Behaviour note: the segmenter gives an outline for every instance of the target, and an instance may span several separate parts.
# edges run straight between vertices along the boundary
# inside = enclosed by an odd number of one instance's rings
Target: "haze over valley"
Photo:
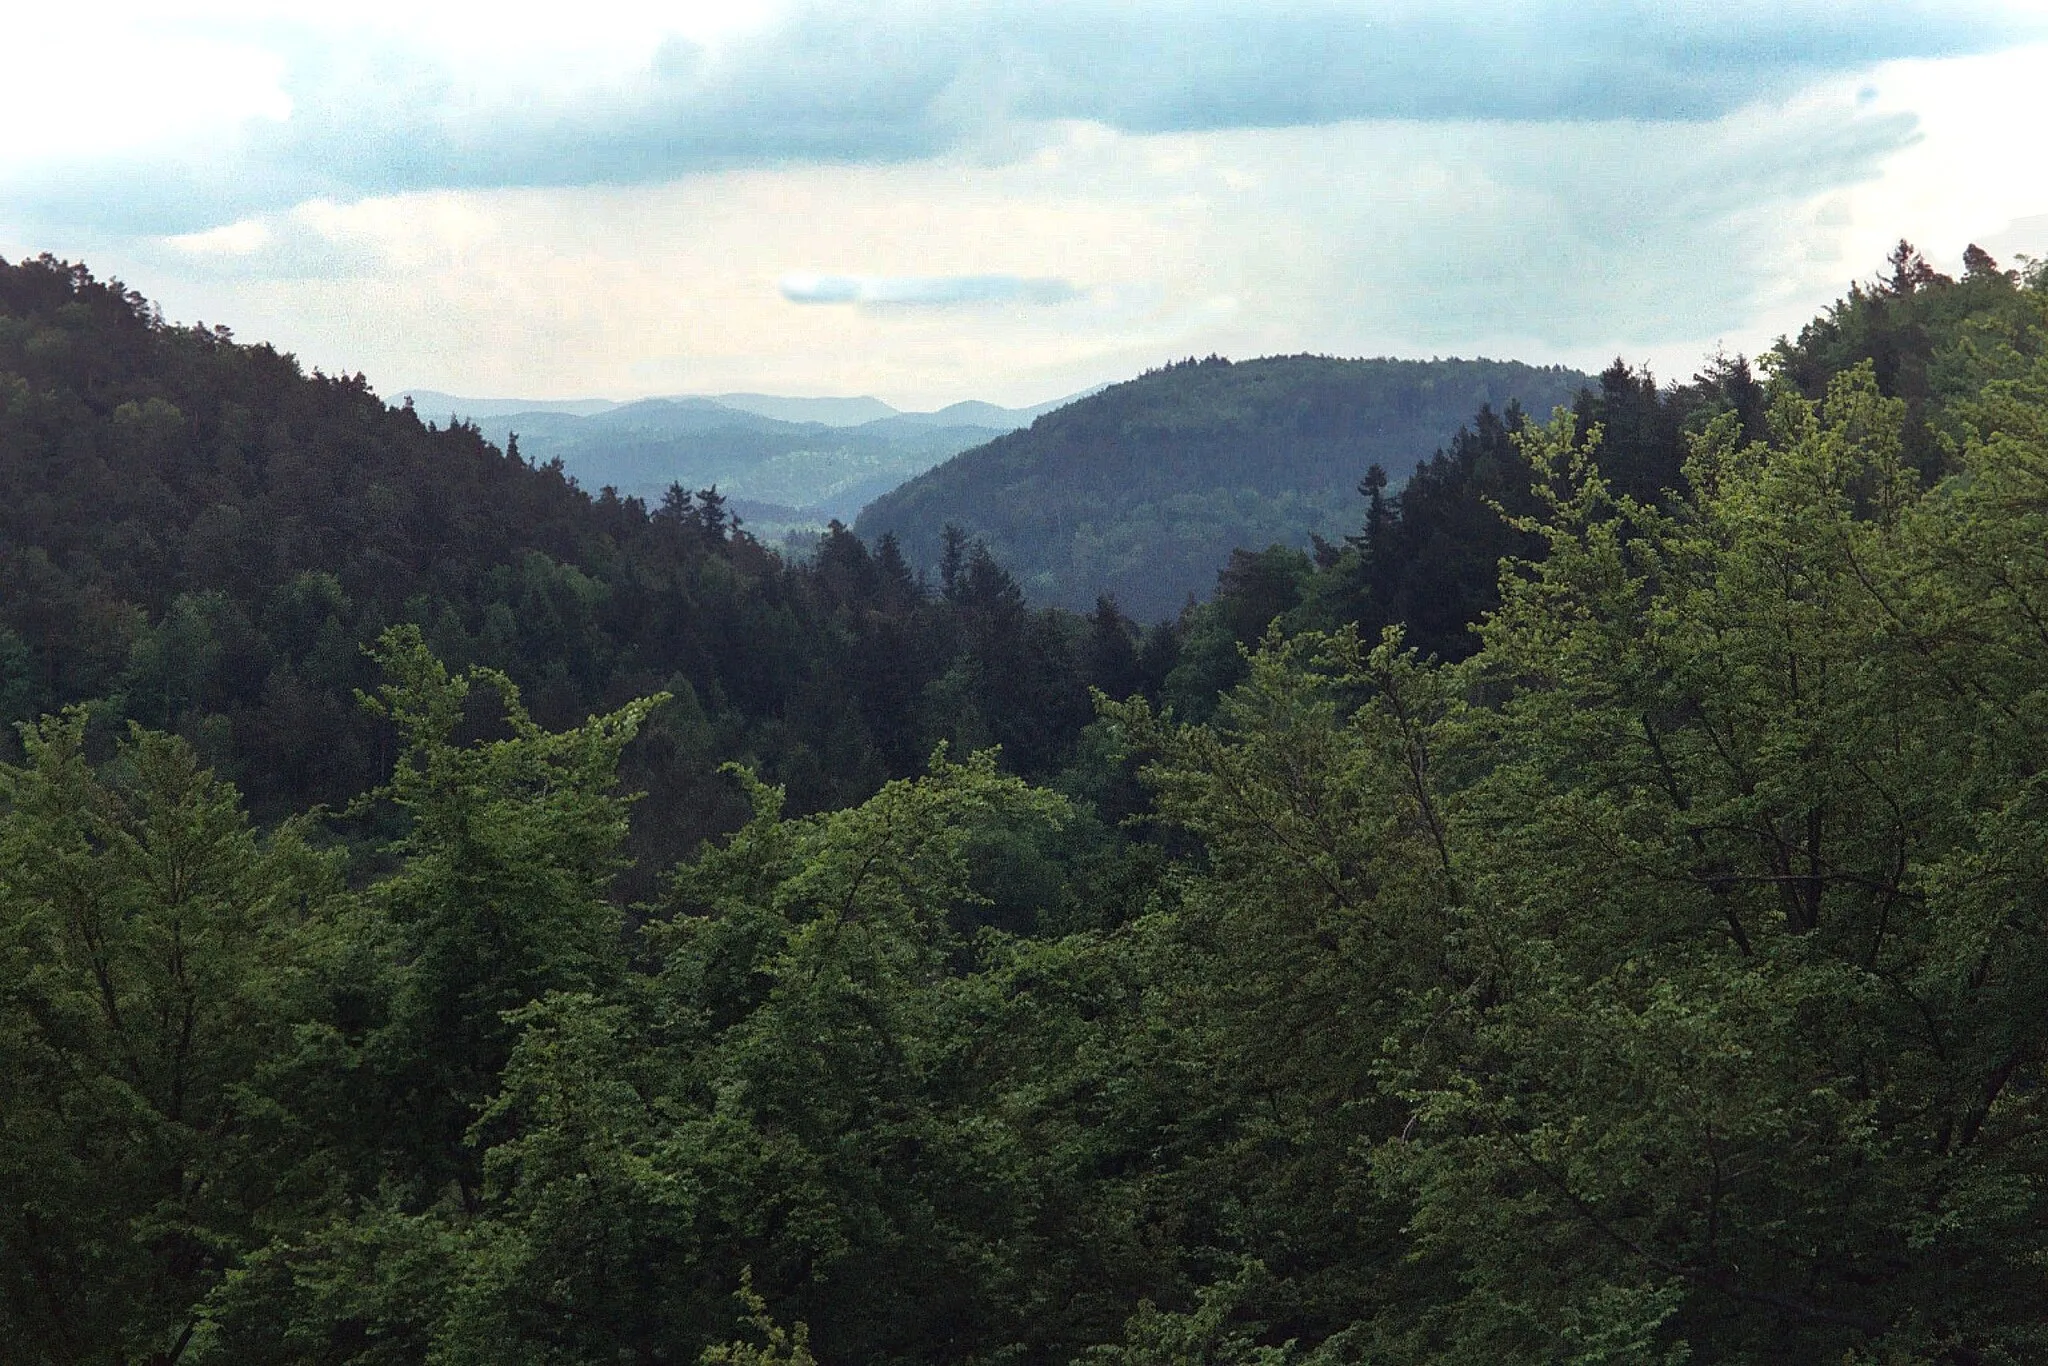
[[[693,490],[716,486],[761,535],[779,542],[790,533],[816,533],[834,519],[851,523],[871,499],[959,452],[1022,426],[1069,399],[1017,410],[966,400],[933,412],[903,413],[874,398],[803,398],[750,394],[646,399],[624,404],[588,399],[536,404],[514,399],[465,399],[424,390],[401,394],[429,418],[471,420],[501,449],[516,440],[522,455],[539,463],[560,458],[567,473],[593,492],[606,486],[657,505],[672,483]]]

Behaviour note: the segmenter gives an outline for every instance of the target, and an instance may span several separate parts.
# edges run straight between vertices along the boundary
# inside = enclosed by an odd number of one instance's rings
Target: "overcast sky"
[[[2003,5],[1721,0],[1716,3],[1061,3],[1003,0],[950,3],[351,3],[314,18],[308,4],[78,2],[10,15],[0,118],[0,256],[50,251],[120,277],[182,321],[220,322],[378,386],[545,398],[726,391],[877,395],[904,407],[1041,400],[1190,354],[1488,355],[1596,366],[1618,353],[1683,379],[1715,345],[1753,352],[1877,268],[1901,234],[1952,269],[1971,240],[2001,256],[2048,254],[2048,0]]]

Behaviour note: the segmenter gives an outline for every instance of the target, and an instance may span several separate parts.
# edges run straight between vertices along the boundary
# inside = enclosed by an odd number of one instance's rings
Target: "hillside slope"
[[[322,802],[337,808],[390,775],[392,732],[356,701],[379,677],[365,651],[394,623],[415,623],[444,661],[502,669],[543,724],[564,725],[639,693],[674,693],[627,759],[628,782],[650,794],[637,808],[633,840],[650,869],[745,817],[745,803],[716,765],[740,759],[785,787],[798,810],[857,802],[889,778],[922,770],[936,743],[997,744],[1019,769],[1052,771],[1087,716],[1090,676],[1066,642],[1080,630],[987,592],[980,601],[931,598],[890,553],[870,556],[851,535],[827,536],[812,563],[790,564],[732,524],[717,500],[646,503],[576,488],[559,469],[495,449],[476,427],[385,404],[362,377],[307,374],[292,356],[215,331],[170,325],[143,296],[49,257],[0,267],[0,763],[21,754],[14,725],[67,706],[90,704],[95,746],[110,745],[130,721],[184,735],[266,820]]]
[[[1482,405],[1502,408],[1514,400],[1537,414],[1570,400],[1589,378],[1574,371],[1508,362],[1357,360],[1292,355],[1235,363],[1217,358],[1173,364],[1049,413],[1025,428],[963,453],[878,499],[862,512],[856,530],[871,542],[892,531],[917,567],[937,567],[948,524],[984,541],[1038,602],[1084,609],[1105,591],[1141,620],[1161,618],[1209,590],[1232,549],[1278,542],[1305,547],[1312,533],[1334,536],[1353,527],[1359,514],[1358,480],[1376,463],[1398,483]]]

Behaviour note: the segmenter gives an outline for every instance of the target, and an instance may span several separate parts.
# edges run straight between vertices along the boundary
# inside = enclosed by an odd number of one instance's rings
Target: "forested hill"
[[[721,760],[743,760],[786,786],[797,807],[843,805],[922,765],[936,743],[1003,744],[1010,766],[1044,775],[1057,768],[1087,717],[1089,673],[1078,623],[1027,611],[990,565],[974,595],[927,594],[888,545],[872,554],[847,532],[828,535],[811,563],[789,565],[731,522],[720,496],[674,489],[654,501],[579,488],[559,463],[532,463],[494,447],[473,424],[440,425],[382,401],[361,376],[306,375],[291,356],[208,329],[170,325],[140,295],[51,258],[0,264],[0,754],[17,753],[13,725],[68,706],[90,704],[95,745],[110,744],[130,721],[182,735],[268,819],[320,802],[340,806],[389,774],[392,730],[356,701],[377,675],[365,652],[391,624],[416,623],[444,661],[502,669],[542,723],[567,724],[619,699],[660,690],[674,695],[627,758],[629,781],[648,791],[633,830],[647,851],[678,852],[744,818],[744,802],[715,769]]]
[[[970,450],[881,497],[863,511],[855,530],[870,541],[892,532],[915,567],[938,567],[948,524],[985,543],[1035,600],[1083,610],[1105,592],[1139,620],[1156,620],[1178,611],[1190,595],[1206,596],[1232,549],[1278,543],[1305,549],[1313,533],[1333,537],[1356,526],[1358,483],[1376,463],[1397,483],[1485,404],[1501,410],[1514,401],[1539,416],[1570,400],[1589,378],[1564,368],[1480,360],[1404,361],[1291,356],[1235,363],[1217,358],[1172,364],[1040,417],[1032,426]]]

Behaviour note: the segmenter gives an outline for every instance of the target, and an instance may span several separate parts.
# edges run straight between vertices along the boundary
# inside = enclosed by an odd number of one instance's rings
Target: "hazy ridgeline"
[[[1066,399],[1023,410],[965,401],[934,412],[900,412],[874,399],[796,399],[746,394],[647,400],[624,404],[582,402],[533,409],[514,401],[469,400],[441,394],[415,393],[404,396],[426,417],[474,422],[489,440],[538,464],[560,459],[565,473],[589,490],[611,489],[656,504],[670,485],[719,488],[759,538],[774,542],[790,531],[821,532],[833,518],[850,523],[868,501],[947,458],[1030,422]]]
[[[1391,453],[1348,470],[1349,533],[1232,555],[1208,602],[1142,631],[1107,600],[1087,616],[1031,606],[998,553],[942,526],[929,577],[898,543],[834,530],[797,566],[733,530],[720,497],[603,495],[262,347],[163,323],[142,299],[51,260],[0,266],[0,699],[20,728],[0,779],[0,1361],[83,1363],[981,1363],[2028,1362],[2048,1353],[2039,1293],[2048,1240],[2048,804],[2048,280],[1973,254],[1956,282],[1902,248],[1889,270],[1751,367],[1722,359],[1675,388],[1618,365],[1555,414],[1492,400],[1406,480]],[[1119,387],[1237,386],[1263,363],[1182,367]]]

